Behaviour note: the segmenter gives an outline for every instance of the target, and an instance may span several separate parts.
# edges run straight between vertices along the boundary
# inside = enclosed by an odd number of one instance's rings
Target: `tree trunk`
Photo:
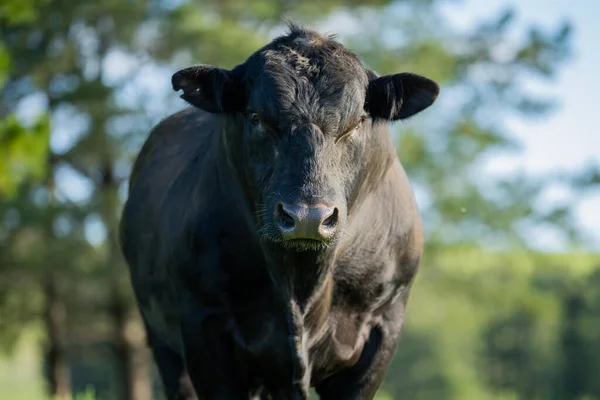
[[[61,398],[70,398],[72,394],[72,388],[69,362],[67,352],[67,339],[68,331],[66,306],[61,297],[58,287],[58,277],[54,271],[50,270],[49,272],[41,276],[45,302],[44,318],[47,343],[47,350],[46,354],[48,390],[51,396]],[[54,195],[55,185],[53,174],[55,165],[51,155],[48,159],[48,168],[44,183],[50,194],[50,204],[54,204],[56,200]],[[44,226],[45,234],[48,240],[53,237],[52,220],[48,220]]]
[[[66,311],[64,303],[60,299],[56,286],[55,277],[49,276],[44,285],[44,289],[46,298],[45,321],[46,330],[48,341],[48,349],[46,354],[48,365],[48,372],[47,376],[50,395],[62,398],[69,398],[71,395],[71,383],[68,359],[67,355],[66,342],[67,329],[66,322]]]
[[[132,312],[127,310],[127,303],[120,294],[114,292],[113,287],[113,303],[111,306],[111,312],[114,328],[114,347],[120,374],[123,378],[119,399],[128,400],[143,400],[152,398],[152,388],[149,370],[149,356],[145,344],[143,331],[140,328],[138,320]]]
[[[117,185],[114,178],[111,160],[107,157],[103,167],[102,191],[103,205],[103,217],[108,229],[108,249],[107,260],[110,273],[109,281],[112,301],[110,308],[114,329],[114,344],[121,375],[123,377],[121,398],[125,400],[150,400],[152,396],[152,388],[149,370],[150,359],[145,341],[145,335],[128,294],[129,282],[127,278],[118,240],[118,200]]]

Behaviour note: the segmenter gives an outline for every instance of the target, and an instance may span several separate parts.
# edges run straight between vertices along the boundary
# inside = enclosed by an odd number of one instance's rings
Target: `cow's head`
[[[183,69],[172,76],[174,90],[183,90],[182,98],[196,107],[214,113],[226,114],[223,139],[233,164],[245,187],[249,202],[257,217],[256,222],[263,238],[295,250],[319,250],[338,240],[344,229],[349,202],[365,174],[366,161],[375,123],[402,120],[418,113],[431,105],[438,95],[438,85],[425,77],[404,73],[379,77],[364,67],[358,56],[330,37],[322,36],[315,32],[291,26],[291,33],[275,40],[249,57],[246,62],[231,70],[208,66],[197,66]]]

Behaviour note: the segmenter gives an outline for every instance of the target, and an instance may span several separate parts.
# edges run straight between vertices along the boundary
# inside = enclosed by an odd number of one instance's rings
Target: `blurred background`
[[[302,0],[202,0],[1,0],[0,5],[0,400],[34,400],[52,397],[119,400],[161,399],[156,371],[148,354],[115,235],[132,161],[154,123],[186,105],[170,87],[170,75],[178,69],[199,62],[231,68],[285,29],[280,18],[284,15],[324,32],[333,32],[380,74],[413,71],[437,80],[443,89],[434,107],[392,130],[398,153],[414,185],[425,222],[427,243],[421,269],[412,291],[402,340],[378,399],[600,399],[600,140],[598,134],[600,2],[593,0],[485,0]]]

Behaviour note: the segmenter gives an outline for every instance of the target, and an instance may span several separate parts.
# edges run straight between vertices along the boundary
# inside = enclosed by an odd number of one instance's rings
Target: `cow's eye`
[[[362,117],[354,128],[347,133],[351,134],[357,131],[361,126],[366,118],[364,117]]]
[[[363,122],[366,118],[362,117],[356,126],[342,134],[335,139],[336,143],[344,139],[350,138],[361,126]]]
[[[367,118],[366,116],[362,116],[360,120],[355,128],[355,130],[359,129],[364,122]]]
[[[260,123],[260,118],[258,114],[253,112],[253,113],[250,114],[250,122],[254,125],[259,125]]]

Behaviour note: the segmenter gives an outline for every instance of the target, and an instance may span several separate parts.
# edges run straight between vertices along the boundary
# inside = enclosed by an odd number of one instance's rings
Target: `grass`
[[[39,337],[34,331],[27,331],[17,344],[13,352],[9,357],[0,355],[0,400],[40,400],[46,398],[45,392],[44,381],[41,375],[39,360],[40,360],[39,347],[37,345]]]
[[[95,394],[93,389],[87,389],[89,390],[84,393],[78,394],[76,396],[72,397],[55,397],[50,400],[94,400],[96,399]]]

